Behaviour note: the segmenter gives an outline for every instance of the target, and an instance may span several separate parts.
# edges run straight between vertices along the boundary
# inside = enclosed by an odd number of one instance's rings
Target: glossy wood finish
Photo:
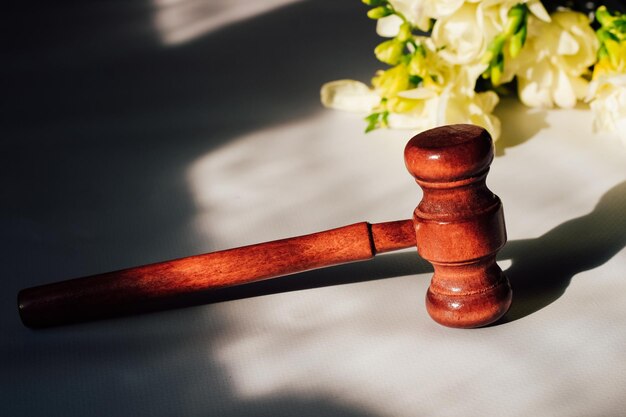
[[[445,326],[467,328],[484,326],[495,321],[506,313],[511,303],[512,293],[508,280],[495,261],[496,254],[506,242],[506,235],[501,200],[487,188],[485,181],[493,155],[493,143],[487,131],[474,125],[452,125],[429,130],[417,135],[409,141],[405,149],[405,161],[408,169],[423,190],[423,198],[415,210],[414,217],[418,253],[434,265],[434,274],[426,296],[427,310],[434,320]]]
[[[327,266],[368,259],[379,253],[415,246],[415,238],[412,219],[376,224],[363,222],[322,232],[169,261],[25,289],[18,294],[20,316],[25,325],[31,327],[43,327],[116,316],[153,310],[155,304],[174,297],[236,285]]]
[[[499,199],[484,184],[493,156],[493,144],[487,132],[481,128],[469,125],[454,125],[426,131],[414,137],[405,148],[406,166],[424,191],[423,199],[415,210],[413,219],[376,224],[363,222],[327,231],[143,266],[26,289],[18,294],[19,311],[24,324],[30,327],[42,327],[162,309],[163,301],[178,298],[177,306],[184,306],[189,295],[327,266],[368,259],[378,254],[417,245],[419,254],[434,265],[435,272],[427,294],[427,308],[433,319],[444,325],[454,327],[479,327],[495,321],[507,311],[511,302],[511,290],[507,279],[495,262],[495,256],[506,240],[502,206]]]

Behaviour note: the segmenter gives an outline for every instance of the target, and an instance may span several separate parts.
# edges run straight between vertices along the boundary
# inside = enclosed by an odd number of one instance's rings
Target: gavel
[[[470,328],[485,326],[497,320],[505,314],[511,304],[512,291],[508,280],[496,263],[496,254],[507,242],[501,200],[486,187],[486,179],[494,154],[492,141],[487,131],[474,125],[459,124],[440,127],[425,131],[413,137],[406,146],[404,154],[406,167],[423,191],[423,197],[411,219],[374,224],[362,222],[322,232],[162,262],[24,289],[18,293],[19,314],[25,326],[36,328],[52,326],[149,311],[152,306],[166,300],[323,267],[370,259],[377,254],[417,246],[418,253],[433,265],[434,272],[426,297],[427,311],[436,322],[449,327]]]

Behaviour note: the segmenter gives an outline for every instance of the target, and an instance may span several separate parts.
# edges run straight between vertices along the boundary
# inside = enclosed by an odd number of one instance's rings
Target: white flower
[[[482,0],[480,2],[482,7],[486,9],[491,8],[497,8],[500,15],[501,22],[505,22],[507,19],[508,11],[514,6],[518,4],[525,4],[533,15],[540,20],[546,22],[550,22],[551,18],[540,0],[525,0],[521,1],[517,0]]]
[[[455,13],[465,2],[465,0],[430,0],[427,8],[432,18],[437,19],[441,19],[449,16]],[[469,2],[475,3],[476,0]]]
[[[401,62],[386,71],[379,71],[372,81],[373,89],[362,83],[350,80],[340,80],[325,84],[322,88],[321,94],[322,102],[326,107],[364,113],[385,113],[385,126],[392,128],[410,129],[417,132],[443,125],[461,123],[475,124],[486,128],[495,141],[500,135],[500,121],[491,113],[498,102],[498,96],[494,92],[476,93],[474,89],[478,77],[484,72],[488,65],[479,62],[468,65],[454,65],[442,58],[431,38],[421,37],[415,40],[423,52],[415,52],[409,62]],[[421,81],[416,89],[410,81],[411,76],[418,77]]]
[[[442,103],[442,108],[444,113],[443,124],[467,123],[485,127],[495,142],[500,136],[500,120],[492,114],[493,110],[499,102],[498,95],[492,91],[486,91],[477,94],[473,97],[458,94],[448,97],[447,103]]]
[[[364,114],[383,111],[389,111],[386,121],[388,127],[399,129],[410,129],[417,132],[443,125],[459,123],[469,123],[481,126],[488,130],[495,141],[500,135],[500,121],[491,114],[498,101],[498,96],[495,92],[475,93],[474,88],[477,79],[484,71],[488,64],[460,65],[453,65],[441,58],[432,40],[428,38],[417,38],[418,43],[425,49],[424,55],[416,53],[409,64],[400,64],[386,71],[380,71],[372,82],[375,88],[371,88],[357,81],[347,80],[334,81],[323,85],[321,93],[322,103],[329,108],[359,112]],[[410,88],[409,73],[420,76],[422,83],[416,88]]]
[[[428,31],[430,28],[430,19],[439,19],[451,15],[459,9],[465,2],[465,0],[390,0],[391,5],[399,12],[415,27],[423,31]],[[378,20],[377,27],[377,32],[380,36],[387,37],[395,37],[402,22],[401,18],[395,15],[391,15]],[[470,0],[470,2],[475,3],[481,0]]]
[[[586,16],[580,13],[567,11],[553,13],[551,22],[547,23],[529,16],[529,31],[526,45],[515,59],[508,59],[509,70],[518,76],[518,91],[521,101],[531,107],[557,107],[572,108],[578,100],[586,96],[588,82],[582,77],[595,62],[598,42]]]
[[[399,12],[414,26],[426,32],[429,28],[431,19],[436,19],[432,32],[432,38],[442,57],[453,64],[462,64],[475,63],[481,60],[494,37],[503,31],[508,18],[508,11],[517,4],[525,3],[533,15],[539,19],[548,22],[550,18],[540,0],[391,0],[391,4]],[[395,37],[398,33],[403,20],[395,14],[378,20],[377,27],[377,33],[384,37]]]
[[[461,123],[468,123],[484,127],[490,134],[495,142],[500,136],[500,121],[491,113],[499,100],[497,94],[490,91],[469,96],[447,89],[442,94],[429,97],[422,101],[420,105],[408,113],[391,113],[388,118],[389,128],[412,129],[417,133],[432,128],[445,125]]]
[[[626,74],[614,74],[602,76],[590,83],[589,93],[587,98],[594,116],[594,131],[601,131],[616,132],[626,147]]]
[[[426,31],[429,29],[430,21],[430,17],[427,11],[427,7],[430,0],[389,0],[394,9],[400,13],[414,26],[421,30]],[[398,33],[400,26],[403,22],[401,18],[396,15],[391,15],[377,20],[377,32],[380,36],[387,37],[395,37]]]
[[[463,123],[475,124],[486,128],[495,141],[500,135],[500,121],[491,113],[498,102],[498,96],[493,92],[475,93],[469,80],[473,80],[485,68],[473,67],[451,66],[445,70],[447,84],[430,84],[413,89],[397,91],[392,99],[406,100],[411,103],[408,111],[390,111],[387,118],[388,128],[410,129],[417,133],[424,130],[448,124]],[[359,112],[365,114],[380,110],[381,94],[395,90],[395,77],[390,73],[383,82],[389,85],[384,89],[380,87],[373,89],[358,81],[342,80],[325,84],[321,91],[322,103],[329,108]]]
[[[509,10],[518,3],[526,3],[530,11],[538,19],[545,21],[550,21],[550,17],[539,0],[520,1],[516,0],[474,0],[462,2],[455,1],[433,2],[440,5],[430,7],[431,15],[437,19],[433,28],[432,37],[435,44],[440,50],[439,54],[450,63],[464,65],[481,61],[485,55],[488,47],[495,37],[504,31],[507,23]]]
[[[441,49],[439,53],[442,58],[453,64],[466,64],[479,61],[485,53],[490,40],[494,38],[499,31],[491,18],[486,16],[483,8],[476,3],[465,3],[451,15],[436,22],[433,28],[432,38],[437,47]]]
[[[434,96],[424,100],[410,112],[404,113],[390,113],[388,117],[388,123],[390,128],[397,129],[407,129],[412,131],[417,134],[422,131],[438,126],[437,115],[438,104],[439,102],[438,96]]]
[[[354,80],[339,80],[330,82],[324,84],[321,89],[321,101],[324,106],[333,109],[363,113],[369,112],[380,102],[380,96],[365,84]]]
[[[499,137],[501,129],[499,119],[492,114],[493,110],[499,101],[497,94],[491,91],[481,93],[477,93],[473,97],[462,94],[456,94],[452,91],[442,95],[439,105],[438,125],[465,123],[473,124],[484,127],[490,134],[495,142]]]

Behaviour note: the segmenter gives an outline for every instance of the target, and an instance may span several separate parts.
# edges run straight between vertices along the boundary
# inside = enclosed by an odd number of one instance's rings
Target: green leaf
[[[381,113],[376,112],[371,114],[364,118],[367,123],[367,127],[366,125],[365,133],[368,133],[378,128],[379,122],[379,120]]]
[[[388,121],[389,111],[383,111],[381,112],[375,112],[364,118],[367,123],[367,125],[364,133],[368,133],[379,128],[388,126]]]
[[[388,127],[388,121],[389,111],[383,111],[381,115],[381,125],[384,127]]]

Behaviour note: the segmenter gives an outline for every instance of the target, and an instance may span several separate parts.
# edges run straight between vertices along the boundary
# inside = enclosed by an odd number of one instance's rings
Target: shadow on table
[[[529,108],[524,105],[515,97],[505,97],[495,110],[494,114],[502,120],[503,127],[501,136],[495,143],[495,148],[496,156],[503,156],[507,149],[521,145],[537,135],[538,132],[549,126],[545,120],[547,113],[545,109]]]
[[[609,260],[626,245],[626,217],[624,213],[626,206],[626,181],[610,189],[600,200],[591,213],[565,222],[536,239],[510,241],[501,252],[499,258],[512,260],[512,266],[505,271],[513,287],[514,299],[511,309],[504,318],[504,322],[520,319],[541,309],[559,298],[567,288],[573,276],[581,272],[596,268]]]
[[[0,225],[4,239],[0,243],[3,265],[16,260],[20,270],[7,274],[18,288],[85,274],[94,269],[112,269],[182,256],[202,250],[213,239],[190,225],[199,212],[188,184],[188,169],[200,155],[205,155],[247,133],[309,117],[323,109],[319,101],[319,88],[324,82],[352,75],[361,78],[370,77],[378,64],[370,51],[379,39],[359,3],[326,1],[294,3],[225,27],[178,46],[163,47],[155,43],[151,18],[155,2],[145,1],[131,8],[119,2],[19,9],[8,18],[12,49],[2,69],[3,78],[9,80],[5,94],[11,101],[2,136],[4,157],[0,169],[3,186]],[[102,254],[116,247],[115,262],[104,261]],[[67,265],[58,265],[65,256]]]
[[[520,319],[545,307],[560,297],[565,291],[574,275],[595,268],[605,263],[626,245],[626,217],[623,212],[626,207],[626,181],[613,187],[602,197],[591,213],[565,222],[538,238],[510,241],[500,253],[499,260],[512,259],[512,265],[505,272],[511,282],[514,293],[514,301],[510,310],[500,323]],[[215,302],[327,286],[374,280],[399,276],[432,272],[431,265],[411,251],[381,257],[373,261],[339,266],[222,290],[216,293],[199,296],[196,302]]]

